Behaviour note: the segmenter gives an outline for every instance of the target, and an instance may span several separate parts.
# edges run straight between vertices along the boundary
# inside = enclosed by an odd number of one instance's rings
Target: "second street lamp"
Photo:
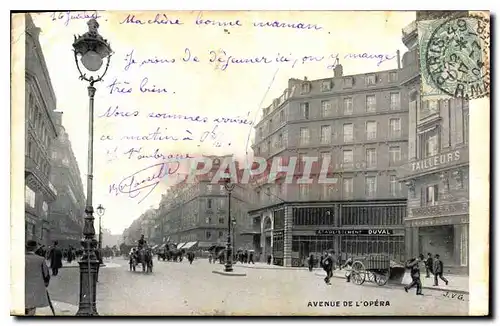
[[[103,267],[106,265],[103,262],[102,255],[103,257],[102,246],[103,239],[102,232],[102,216],[103,216],[105,212],[105,209],[100,203],[96,210],[99,217],[99,235],[98,244],[99,256],[100,266]]]
[[[228,194],[228,232],[227,236],[226,255],[225,272],[232,272],[233,270],[232,258],[231,237],[231,226],[232,222],[231,215],[231,193],[234,189],[235,188],[235,184],[231,182],[231,181],[230,177],[225,180],[224,187]]]
[[[95,233],[92,201],[93,163],[93,135],[94,113],[94,97],[96,90],[94,84],[102,80],[108,69],[112,52],[110,45],[98,32],[99,24],[95,19],[90,19],[87,23],[89,31],[80,36],[75,36],[73,45],[75,63],[80,74],[79,79],[89,82],[88,90],[89,102],[89,124],[87,190],[85,214],[86,212],[85,222],[83,232],[84,238],[81,242],[84,250],[81,260],[79,261],[80,273],[80,288],[79,307],[77,313],[78,316],[94,316],[98,315],[96,304],[96,297],[97,277],[99,265],[99,261],[96,255],[96,250],[97,242],[95,238]],[[103,59],[107,60],[104,72],[100,74],[97,73],[103,64]],[[80,63],[86,69],[90,76],[83,72]],[[95,72],[95,77],[91,74]]]

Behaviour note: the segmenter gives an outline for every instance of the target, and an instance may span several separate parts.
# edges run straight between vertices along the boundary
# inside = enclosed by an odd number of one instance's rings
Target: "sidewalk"
[[[78,306],[70,304],[63,302],[56,301],[52,301],[56,316],[75,316],[78,310]],[[45,307],[43,308],[37,308],[35,316],[53,316],[52,312],[50,308],[51,307]]]
[[[65,260],[63,260],[62,265],[63,265],[62,268],[79,268],[79,265],[78,260],[75,260],[70,263],[69,263]],[[113,261],[109,259],[104,259],[103,263],[106,265],[101,267],[104,268],[110,268],[119,267],[122,266],[116,263],[113,263]],[[50,268],[50,261],[46,259],[46,263],[49,268]]]
[[[433,286],[434,282],[433,275],[429,278],[421,277],[422,283],[424,289],[440,291],[448,291],[450,292],[468,294],[469,292],[469,277],[465,275],[445,275],[449,282],[448,286],[445,285],[443,281],[439,280],[439,286]],[[286,267],[274,265],[269,265],[265,263],[258,262],[254,264],[236,264],[233,266],[238,267],[252,269],[281,270],[308,270],[308,267]],[[398,287],[402,287],[410,282],[408,274],[402,281],[391,281],[385,286]],[[345,279],[345,270],[334,270],[334,277],[337,278]],[[326,277],[326,273],[322,269],[316,268],[313,270],[316,276]]]
[[[445,283],[441,280],[439,280],[439,285],[434,287],[434,280],[433,276],[426,278],[425,275],[421,278],[423,289],[429,290],[451,292],[456,293],[469,294],[469,277],[460,275],[446,275],[445,278],[447,278],[449,282],[449,285],[445,285]],[[408,272],[406,272],[405,275],[401,281],[391,280],[388,282],[386,286],[401,288],[411,282],[411,279]],[[335,270],[333,277],[340,278],[345,280],[346,270]],[[315,275],[325,277],[326,273],[322,270],[316,270]],[[365,284],[367,281],[365,279]]]

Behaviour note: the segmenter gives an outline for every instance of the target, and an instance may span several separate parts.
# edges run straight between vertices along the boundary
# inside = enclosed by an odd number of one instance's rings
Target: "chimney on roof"
[[[306,75],[305,77],[304,75],[304,81],[307,81],[308,80]]]
[[[401,63],[400,50],[398,50],[396,51],[397,65],[398,69],[401,69]]]
[[[341,64],[340,65],[339,60],[337,57],[334,69],[334,76],[335,78],[342,77],[343,75],[343,68]]]

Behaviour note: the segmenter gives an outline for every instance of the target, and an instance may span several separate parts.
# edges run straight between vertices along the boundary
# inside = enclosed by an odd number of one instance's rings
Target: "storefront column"
[[[413,227],[412,229],[411,227],[412,239],[412,253],[410,257],[409,258],[417,257],[420,253],[420,243],[419,228],[417,227]]]
[[[406,227],[405,230],[405,259],[408,259],[413,256],[413,235],[412,228],[410,227]]]
[[[292,207],[288,206],[285,206],[284,229],[284,233],[283,237],[284,243],[284,267],[292,267],[292,230],[293,222]]]
[[[460,224],[457,224],[453,225],[453,261],[455,266],[461,266],[460,262],[461,246],[461,241],[462,225]]]

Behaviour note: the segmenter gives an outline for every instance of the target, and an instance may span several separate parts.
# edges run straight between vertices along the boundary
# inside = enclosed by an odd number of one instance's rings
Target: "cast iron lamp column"
[[[225,272],[232,272],[233,270],[232,258],[231,237],[231,226],[232,222],[231,215],[231,193],[234,189],[235,188],[235,184],[231,182],[229,178],[225,180],[224,187],[228,194],[228,231],[227,238],[226,253]]]
[[[74,41],[73,46],[75,62],[80,75],[80,79],[89,82],[88,90],[89,102],[89,122],[88,159],[87,192],[85,214],[86,212],[85,222],[83,232],[84,237],[81,243],[84,251],[81,260],[79,261],[80,269],[80,290],[79,307],[77,313],[78,316],[94,316],[98,315],[96,305],[96,297],[97,275],[99,266],[99,262],[96,256],[96,252],[97,242],[95,238],[95,233],[92,200],[93,162],[93,134],[94,112],[94,97],[96,89],[93,85],[97,82],[101,81],[108,69],[112,52],[110,45],[98,32],[99,24],[95,19],[91,19],[87,22],[88,28],[88,32],[80,36],[74,36]],[[86,73],[82,72],[79,61],[90,74],[95,73],[96,77],[91,75],[88,77]],[[104,71],[99,76],[98,72],[103,64],[103,59],[106,59],[106,65]]]

